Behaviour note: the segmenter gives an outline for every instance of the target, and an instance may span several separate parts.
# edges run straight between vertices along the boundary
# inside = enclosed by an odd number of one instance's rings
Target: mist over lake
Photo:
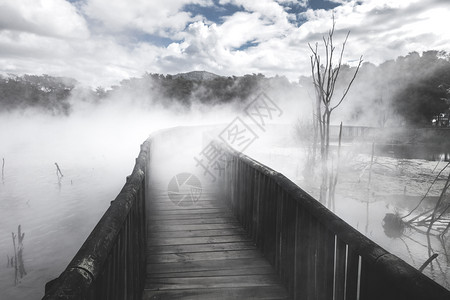
[[[242,127],[234,133],[247,133],[250,137],[240,141],[247,146],[236,150],[281,173],[354,228],[450,291],[450,64],[450,4],[441,0],[390,0],[228,1],[190,0],[125,2],[121,0],[0,0],[0,300],[42,299],[46,284],[61,274],[122,188],[132,170],[141,145],[150,135],[163,130],[172,137],[158,157],[174,153],[170,160],[181,168],[196,161],[183,155],[204,148],[212,140],[224,141],[232,135],[228,129]],[[155,162],[162,182],[173,177],[162,160]]]

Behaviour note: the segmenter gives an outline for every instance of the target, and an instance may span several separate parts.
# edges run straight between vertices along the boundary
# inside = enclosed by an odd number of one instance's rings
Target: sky
[[[335,43],[338,49],[348,31],[350,31],[343,62],[352,65],[362,55],[365,62],[378,64],[413,51],[439,50],[450,51],[450,1],[446,0],[274,0],[150,0],[0,0],[0,74],[44,74],[74,78],[84,85],[108,87],[130,77],[139,77],[146,73],[173,74],[198,70],[203,70],[226,76],[259,73],[269,76],[280,75],[296,82],[300,76],[310,74],[310,51],[308,43],[313,45],[321,40],[331,27],[333,14],[336,22]]]

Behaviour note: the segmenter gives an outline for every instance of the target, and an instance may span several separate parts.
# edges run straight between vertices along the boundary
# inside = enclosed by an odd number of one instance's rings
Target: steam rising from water
[[[148,95],[142,98],[138,90],[128,94],[121,94],[97,104],[89,100],[80,100],[84,96],[75,93],[71,101],[73,109],[70,116],[51,116],[31,110],[23,112],[4,113],[0,115],[0,158],[5,158],[5,183],[0,188],[0,261],[13,253],[11,234],[20,223],[25,234],[24,249],[25,266],[28,274],[18,287],[13,287],[13,269],[0,268],[0,287],[9,299],[40,299],[43,294],[45,283],[59,275],[79,248],[108,206],[122,188],[126,177],[131,171],[141,143],[153,132],[165,128],[183,125],[198,125],[219,124],[216,128],[224,128],[238,116],[249,122],[243,110],[248,103],[233,102],[228,104],[204,104],[194,101],[190,109],[173,103],[164,108],[163,101],[148,101]],[[263,133],[259,132],[259,139],[248,149],[247,154],[264,157],[273,169],[279,170],[295,181],[301,172],[303,156],[299,155],[277,155],[275,146],[291,147],[289,151],[297,151],[293,136],[294,126],[298,119],[307,121],[312,118],[311,108],[312,100],[305,89],[276,89],[264,90],[283,112],[282,116],[274,121],[286,125],[282,127],[275,126]],[[334,123],[343,121],[344,125],[352,119],[351,112],[363,100],[351,102],[356,98],[364,99],[362,91],[352,93],[342,108],[342,112],[336,115]],[[56,175],[55,162],[61,167],[64,177],[59,181]],[[203,147],[194,140],[190,151],[198,151]],[[182,166],[193,163],[180,161],[180,173]],[[168,179],[175,174],[164,174]],[[374,118],[368,112],[366,119]],[[283,154],[287,151],[279,149]],[[155,98],[160,95],[150,95]]]
[[[14,254],[11,235],[20,223],[25,234],[24,245],[24,262],[28,273],[17,287],[13,286],[14,270],[10,268],[0,268],[0,288],[8,299],[41,299],[45,283],[61,273],[122,187],[126,177],[131,171],[141,143],[153,132],[165,128],[183,125],[228,124],[237,116],[244,116],[243,109],[246,104],[239,103],[207,105],[194,102],[189,110],[184,107],[173,104],[165,108],[135,95],[125,95],[120,99],[107,99],[100,104],[80,99],[82,95],[75,95],[71,101],[73,109],[69,116],[52,116],[29,109],[22,112],[1,113],[0,118],[0,158],[5,158],[5,181],[0,186],[0,265],[6,264],[6,257]],[[282,121],[288,123],[297,117],[294,109],[289,109],[286,95],[273,91],[270,95],[285,112]],[[55,161],[59,165],[64,176],[59,180],[56,174]],[[200,150],[202,145],[192,144],[192,148]],[[300,101],[294,100],[295,106],[301,105]],[[169,177],[175,174],[165,174]]]

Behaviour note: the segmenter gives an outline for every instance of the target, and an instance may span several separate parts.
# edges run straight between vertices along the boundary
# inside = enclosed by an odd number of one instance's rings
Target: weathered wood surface
[[[287,289],[282,285],[274,269],[257,248],[250,237],[231,211],[217,197],[217,191],[212,179],[204,175],[203,170],[197,167],[194,158],[205,145],[202,141],[203,134],[199,131],[186,130],[185,134],[165,135],[163,139],[153,139],[149,171],[149,200],[147,204],[147,274],[143,299],[288,299]],[[175,175],[184,172],[194,173],[201,182],[202,188],[201,196],[195,204],[190,206],[177,206],[168,197],[168,184]]]
[[[195,206],[185,207],[180,207],[171,202],[167,195],[160,192],[153,194],[148,206],[147,265],[147,277],[144,292],[143,299],[288,299],[287,291],[281,284],[273,268],[257,248],[233,215],[214,197],[213,187],[209,186]],[[163,187],[154,187],[159,191]]]

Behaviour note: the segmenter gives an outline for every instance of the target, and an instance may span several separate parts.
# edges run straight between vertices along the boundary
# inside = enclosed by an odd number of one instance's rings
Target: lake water
[[[187,124],[192,125],[212,123],[231,115],[232,107],[225,107],[216,111],[204,111],[200,108],[188,114],[181,110],[142,107],[125,100],[99,106],[79,102],[70,117],[54,117],[35,112],[0,114],[0,166],[4,157],[4,178],[0,180],[0,300],[39,299],[43,297],[45,283],[55,278],[63,271],[123,186],[126,178],[131,172],[140,149],[140,144],[146,140],[151,133],[160,129]],[[25,234],[23,255],[25,268],[27,275],[21,279],[18,285],[14,285],[14,269],[9,267],[7,258],[14,255],[12,232],[16,233],[19,224]],[[61,180],[57,177],[55,162],[60,166],[63,176]]]
[[[421,182],[425,172],[431,172],[437,162],[417,159],[411,159],[401,165],[405,170],[405,174],[390,177],[385,174],[372,174],[372,189],[367,188],[368,171],[361,176],[361,172],[340,172],[336,193],[336,214],[359,231],[388,251],[399,257],[418,269],[433,253],[437,253],[438,257],[434,262],[424,269],[423,273],[450,290],[450,248],[450,238],[441,241],[438,237],[432,237],[428,240],[426,235],[408,227],[400,237],[393,238],[387,235],[383,227],[383,219],[387,213],[396,213],[405,214],[418,203],[428,186],[428,182]],[[264,145],[255,145],[247,152],[250,156],[282,173],[309,193],[317,198],[318,194],[318,184],[311,183],[302,176],[303,164],[305,158],[303,149],[296,147],[275,147],[263,151]],[[377,161],[381,164],[385,164],[391,168],[396,163],[397,159],[379,157]],[[357,154],[350,151],[347,158],[354,162],[357,158]],[[403,195],[404,187],[407,187],[407,196]],[[365,162],[370,161],[370,155],[366,155]],[[276,144],[290,144],[282,141],[277,141]],[[445,163],[441,162],[439,166],[443,167]],[[346,149],[342,155],[345,159]]]
[[[450,152],[448,147],[439,146],[433,145],[411,145],[408,144],[404,145],[375,145],[375,152],[377,155],[381,155],[401,159],[421,159],[435,161],[450,161]]]
[[[152,131],[186,122],[184,118],[160,111],[152,113],[139,108],[131,109],[124,104],[123,107],[79,110],[70,117],[50,117],[36,113],[14,114],[0,114],[0,169],[2,157],[5,159],[4,172],[4,179],[0,181],[0,292],[0,300],[31,299],[42,299],[45,283],[57,277],[65,268],[124,184],[126,178],[131,172],[140,149],[140,145]],[[14,268],[7,268],[7,258],[14,255],[12,232],[16,233],[19,224],[25,234],[23,255],[26,275],[16,287],[14,283]],[[55,161],[59,165],[64,176],[59,181],[56,171]]]
[[[45,283],[57,277],[64,269],[80,247],[110,203],[122,188],[126,177],[131,171],[139,151],[139,146],[151,132],[170,125],[161,120],[168,119],[171,125],[181,124],[186,121],[182,119],[176,121],[165,116],[120,113],[112,117],[95,114],[80,115],[75,118],[64,119],[33,116],[5,116],[0,119],[0,159],[5,157],[4,181],[0,183],[0,291],[0,299],[8,300],[23,299],[39,299],[43,296]],[[384,214],[393,210],[393,205],[382,201],[373,201],[368,204],[349,197],[338,200],[337,212],[342,218],[390,251],[415,266],[419,266],[428,258],[427,243],[423,236],[409,232],[401,239],[387,238],[381,225]],[[297,166],[299,158],[297,150],[288,148],[271,150],[264,145],[264,136],[249,150],[249,154],[280,171],[297,183],[298,173]],[[7,267],[7,257],[14,254],[11,233],[16,232],[19,224],[24,234],[24,263],[27,274],[18,285],[14,286],[14,269]],[[444,284],[449,282],[443,274],[450,272],[448,263],[441,254],[439,260],[440,264],[425,270],[429,276]],[[57,179],[55,161],[59,164],[64,177]],[[432,244],[436,251],[444,252],[438,242],[433,240]]]
[[[118,133],[117,140],[112,136],[104,135],[97,143],[87,130],[76,135],[68,130],[71,125],[62,120],[51,124],[38,124],[35,129],[30,124],[23,127],[16,127],[16,136],[9,140],[6,133],[2,132],[0,155],[5,159],[4,178],[0,185],[0,291],[0,299],[39,299],[43,296],[45,283],[59,275],[77,251],[108,206],[110,201],[114,199],[125,182],[125,177],[130,173],[139,150],[139,145],[146,137],[130,137],[125,141]],[[20,224],[25,235],[23,243],[24,264],[27,275],[14,287],[14,268],[7,268],[7,256],[13,256],[14,251],[11,233],[16,232]],[[58,179],[54,162],[58,163],[64,176]],[[40,134],[37,130],[43,130],[46,134]],[[14,131],[11,123],[7,128]]]

